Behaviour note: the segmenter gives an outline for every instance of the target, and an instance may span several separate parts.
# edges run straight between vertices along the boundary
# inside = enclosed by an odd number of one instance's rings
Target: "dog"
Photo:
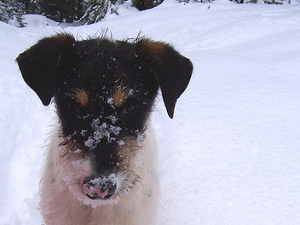
[[[40,185],[40,208],[45,224],[52,225],[149,225],[154,223],[159,187],[157,168],[157,146],[153,130],[149,121],[156,97],[160,88],[168,116],[173,119],[176,101],[186,89],[192,75],[193,65],[189,59],[181,55],[171,46],[163,42],[157,42],[144,38],[137,38],[136,40],[118,41],[102,37],[83,40],[77,40],[70,34],[63,33],[43,38],[30,48],[19,55],[16,59],[25,82],[38,96],[45,107],[54,99],[58,120],[58,124],[50,140],[43,174]]]

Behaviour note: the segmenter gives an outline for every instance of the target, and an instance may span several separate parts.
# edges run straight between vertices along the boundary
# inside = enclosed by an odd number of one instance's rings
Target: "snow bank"
[[[59,24],[59,23],[45,17],[46,16],[31,14],[27,14],[25,15],[24,16],[24,22],[26,25],[26,27],[35,28],[53,27],[57,27]]]

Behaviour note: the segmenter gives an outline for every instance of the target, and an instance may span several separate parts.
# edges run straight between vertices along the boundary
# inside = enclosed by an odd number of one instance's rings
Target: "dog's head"
[[[75,154],[79,164],[88,158],[91,162],[91,174],[79,182],[84,193],[91,198],[109,198],[117,191],[128,190],[133,181],[137,179],[133,173],[126,172],[131,168],[130,164],[137,152],[141,148],[147,121],[159,88],[161,89],[163,100],[169,116],[173,118],[175,105],[177,100],[186,88],[189,82],[193,68],[191,61],[182,56],[169,45],[161,42],[156,42],[146,39],[140,39],[132,42],[120,41],[114,41],[102,38],[77,41],[70,35],[63,34],[42,39],[37,44],[18,56],[17,61],[25,81],[36,93],[44,105],[48,105],[53,97],[55,102],[58,115],[61,125],[61,144],[66,150],[65,154]],[[123,174],[123,179],[130,183],[127,187],[117,184],[118,174]]]

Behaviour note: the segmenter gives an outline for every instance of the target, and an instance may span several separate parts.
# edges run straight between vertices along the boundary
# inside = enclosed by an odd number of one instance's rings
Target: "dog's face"
[[[65,166],[68,176],[65,180],[67,184],[74,187],[70,188],[81,200],[88,202],[85,198],[94,199],[109,199],[133,188],[135,182],[139,180],[139,176],[134,172],[136,156],[142,147],[148,118],[154,103],[159,88],[161,88],[164,102],[168,113],[172,119],[176,102],[187,86],[192,72],[192,64],[188,59],[182,56],[167,44],[143,39],[132,42],[113,41],[105,39],[93,39],[81,41],[75,41],[71,35],[60,34],[55,36],[43,39],[24,53],[20,54],[17,60],[24,79],[29,86],[37,93],[44,105],[48,105],[53,97],[54,99],[61,126],[60,139],[61,137],[62,159],[71,162]]]

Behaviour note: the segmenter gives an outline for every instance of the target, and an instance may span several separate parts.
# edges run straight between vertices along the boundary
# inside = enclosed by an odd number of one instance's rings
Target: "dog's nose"
[[[111,175],[107,177],[98,177],[90,176],[84,179],[83,187],[83,191],[89,198],[94,199],[108,199],[113,196],[117,188],[117,184],[115,175]]]

